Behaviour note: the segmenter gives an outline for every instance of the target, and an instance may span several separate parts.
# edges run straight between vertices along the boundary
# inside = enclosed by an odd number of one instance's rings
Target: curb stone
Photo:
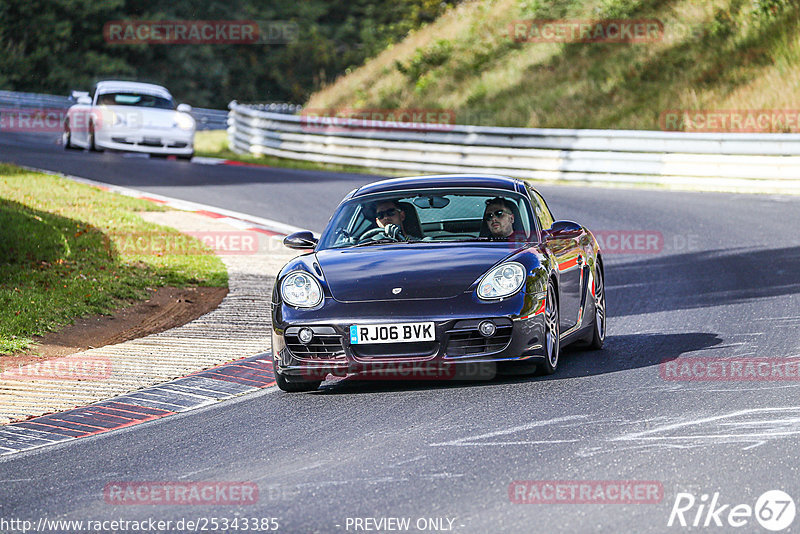
[[[288,231],[300,230],[281,223],[212,207],[72,177],[67,178],[104,189],[152,201],[182,211],[146,212],[140,215],[148,221],[172,227],[182,232],[251,232],[258,244],[255,253],[219,255],[228,270],[229,292],[218,308],[182,326],[140,338],[45,361],[68,366],[88,362],[101,362],[105,370],[104,376],[55,379],[9,379],[0,374],[0,456],[77,437],[83,437],[167,416],[274,385],[269,351],[270,337],[270,302],[274,277],[265,273],[275,273],[296,253],[283,247],[281,239]]]

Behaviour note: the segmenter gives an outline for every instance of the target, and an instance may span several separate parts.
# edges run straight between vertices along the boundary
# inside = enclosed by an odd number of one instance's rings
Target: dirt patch
[[[217,308],[228,292],[228,288],[212,287],[182,288],[164,287],[156,290],[152,290],[148,299],[128,307],[121,308],[109,315],[100,315],[76,319],[74,324],[56,332],[34,337],[36,345],[22,353],[0,357],[2,363],[19,365],[35,361],[64,356],[92,348],[119,343],[157,333],[185,324]]]

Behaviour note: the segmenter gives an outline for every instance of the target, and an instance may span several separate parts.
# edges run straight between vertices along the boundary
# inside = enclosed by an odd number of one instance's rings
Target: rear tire
[[[62,136],[62,143],[65,150],[74,150],[79,148],[71,144],[71,131],[69,128],[68,124],[66,124]]]
[[[604,281],[604,275],[599,265],[596,266],[595,287],[595,314],[592,337],[589,345],[591,349],[598,350],[602,348],[606,334],[606,303]]]
[[[546,375],[553,374],[557,368],[560,355],[560,319],[559,306],[553,281],[549,279],[547,288],[547,292],[544,315],[545,327],[544,339],[545,349],[545,358],[543,363],[539,367],[540,373]]]

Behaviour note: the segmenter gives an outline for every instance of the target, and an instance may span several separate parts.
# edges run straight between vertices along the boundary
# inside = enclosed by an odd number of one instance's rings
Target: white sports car
[[[189,113],[191,107],[186,104],[175,105],[172,95],[163,87],[152,84],[122,81],[102,81],[97,83],[91,93],[78,93],[76,104],[70,107],[64,122],[62,141],[65,148],[84,148],[97,151],[108,149],[133,152],[141,152],[159,155],[173,155],[183,159],[190,159],[194,153],[195,120]]]

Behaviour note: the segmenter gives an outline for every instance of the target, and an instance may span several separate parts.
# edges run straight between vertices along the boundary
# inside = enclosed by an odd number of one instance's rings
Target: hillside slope
[[[446,109],[456,111],[457,123],[527,127],[659,129],[659,118],[666,110],[800,110],[800,7],[795,0],[527,0],[496,0],[461,4],[329,86],[311,96],[306,108]],[[639,43],[586,42],[519,42],[514,39],[512,22],[546,19],[573,20],[623,19],[630,20],[654,19],[664,25],[659,38]],[[799,131],[796,126],[776,125],[774,131]]]

